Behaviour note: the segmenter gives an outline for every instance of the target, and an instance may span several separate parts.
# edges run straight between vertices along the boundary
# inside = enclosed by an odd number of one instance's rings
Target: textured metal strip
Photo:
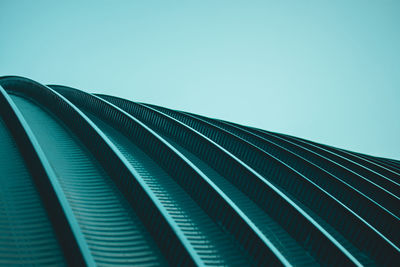
[[[286,139],[299,144],[312,150],[325,157],[330,159],[335,162],[349,169],[373,183],[378,185],[397,196],[400,196],[400,189],[399,176],[392,172],[386,172],[386,174],[390,174],[387,178],[382,174],[374,171],[370,169],[343,156],[340,151],[321,144],[298,138],[285,135],[278,135]],[[272,133],[271,134],[277,135],[279,134]],[[376,165],[373,166],[376,167]]]
[[[67,260],[69,264],[76,266],[93,266],[94,262],[89,252],[87,244],[84,239],[80,229],[72,213],[72,211],[50,165],[36,139],[22,115],[5,91],[0,86],[0,106],[2,111],[2,115],[11,131],[30,171],[47,212]],[[1,78],[0,84],[6,87],[9,81],[17,83],[13,78]]]
[[[271,244],[266,240],[264,240],[258,235],[258,231],[249,225],[249,221],[244,214],[233,205],[226,197],[223,192],[219,191],[210,181],[195,169],[178,153],[156,134],[140,122],[125,112],[113,105],[104,101],[99,98],[72,89],[68,90],[62,90],[58,87],[66,96],[78,102],[80,107],[88,109],[98,115],[103,119],[111,123],[134,142],[138,144],[162,166],[164,166],[176,180],[197,202],[211,217],[235,236],[242,236],[239,240],[244,248],[254,247],[252,251],[248,251],[253,258],[255,263],[262,264],[276,264],[280,262],[286,263],[286,261],[278,252],[270,248]],[[117,125],[121,121],[125,122],[125,125]],[[114,119],[118,116],[118,120]]]
[[[154,242],[148,239],[147,231],[128,206],[127,202],[102,168],[94,159],[92,155],[96,155],[104,167],[116,181],[116,184],[123,183],[122,187],[129,192],[130,200],[143,210],[143,214],[147,215],[146,219],[151,220],[156,231],[162,230],[157,219],[157,213],[148,213],[151,208],[151,202],[147,200],[143,194],[132,185],[134,180],[130,172],[97,131],[78,110],[62,97],[48,88],[26,81],[22,81],[23,86],[7,86],[9,90],[33,98],[40,103],[36,105],[25,99],[14,97],[25,110],[26,115],[31,118],[30,122],[40,134],[42,146],[46,146],[45,153],[52,156],[52,164],[56,166],[57,176],[71,206],[88,244],[90,252],[98,265],[110,264],[115,265],[133,264],[150,265],[163,265],[163,258],[159,256],[158,249]],[[72,127],[66,130],[65,125],[52,118],[53,114],[62,118],[65,124]],[[82,147],[81,139],[91,149],[92,154]],[[183,255],[175,258],[178,264],[183,264],[182,260]],[[53,113],[49,115],[42,107],[37,105],[43,105]],[[72,130],[80,137],[79,141],[68,130]],[[168,237],[162,232],[158,232],[158,238]],[[136,194],[130,194],[133,190]]]
[[[398,255],[398,248],[380,233],[356,214],[327,192],[308,179],[297,172],[292,168],[275,157],[261,151],[256,147],[239,137],[235,136],[224,130],[192,116],[164,108],[156,108],[192,127],[215,141],[237,156],[258,172],[278,185],[286,190],[300,201],[305,204],[317,214],[321,214],[323,219],[333,226],[338,231],[353,243],[362,251],[378,262],[386,262],[388,258],[395,259]],[[385,227],[386,233],[391,233],[397,224],[393,223]],[[331,213],[321,213],[320,209],[321,205]],[[278,176],[274,175],[274,171],[279,169]],[[396,241],[396,234],[390,236]],[[348,226],[343,227],[343,220]],[[378,242],[380,250],[375,247]],[[360,255],[359,260],[365,257]]]
[[[334,240],[312,219],[308,216],[294,203],[275,187],[256,173],[250,169],[242,162],[225,150],[198,132],[195,131],[178,121],[149,107],[145,107],[139,104],[113,97],[101,96],[114,103],[140,119],[151,127],[160,131],[164,132],[165,135],[175,138],[187,145],[188,149],[204,155],[205,161],[218,170],[228,179],[247,195],[291,233],[291,234],[299,243],[308,242],[304,246],[321,262],[327,261],[348,262],[351,260],[357,261]],[[298,224],[293,225],[291,220],[297,220]],[[313,251],[313,247],[318,247],[318,250]],[[306,236],[312,236],[312,238],[306,238]],[[315,246],[310,244],[314,242]]]
[[[192,114],[191,115],[228,131],[248,141],[254,145],[276,157],[295,169],[330,193],[346,205],[385,235],[387,239],[395,241],[395,243],[399,243],[400,238],[400,234],[392,230],[400,226],[400,222],[398,217],[390,212],[373,200],[374,194],[369,198],[359,191],[359,183],[348,184],[339,177],[333,175],[313,163],[296,154],[296,149],[302,149],[294,144],[286,143],[286,148],[274,142],[262,137],[243,128],[225,122],[214,120],[196,115]],[[302,153],[314,153],[304,149]],[[380,217],[380,221],[375,219]]]

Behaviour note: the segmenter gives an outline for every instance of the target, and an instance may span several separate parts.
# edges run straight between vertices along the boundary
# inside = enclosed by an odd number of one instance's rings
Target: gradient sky
[[[400,1],[348,1],[237,1],[233,0],[169,1],[28,1],[0,0],[0,75],[20,75],[45,83],[67,85],[91,92],[104,93],[232,121],[273,131],[285,133],[323,143],[373,155],[400,159]]]

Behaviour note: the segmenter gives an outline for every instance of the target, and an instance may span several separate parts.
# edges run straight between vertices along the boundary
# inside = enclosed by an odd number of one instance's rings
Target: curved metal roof
[[[112,96],[91,94],[69,87],[54,85],[45,86],[24,77],[0,77],[0,265],[146,265],[305,265],[395,265],[400,263],[400,161],[375,157],[336,148],[302,139],[189,113],[131,101]]]

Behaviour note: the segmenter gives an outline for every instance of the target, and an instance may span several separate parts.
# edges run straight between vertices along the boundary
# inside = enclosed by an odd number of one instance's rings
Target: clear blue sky
[[[100,92],[228,120],[269,130],[289,134],[364,153],[400,159],[400,1],[348,1],[277,1],[194,0],[182,1],[28,1],[0,0],[0,75],[22,75],[44,83],[69,85],[91,92]]]

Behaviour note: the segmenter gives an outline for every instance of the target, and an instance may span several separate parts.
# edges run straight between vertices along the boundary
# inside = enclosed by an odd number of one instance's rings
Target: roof
[[[0,265],[20,264],[61,265],[284,265],[394,265],[400,262],[400,161],[375,157],[345,150],[286,135],[153,105],[136,102],[112,96],[92,94],[65,86],[43,85],[23,77],[8,76],[0,78],[0,245]]]

